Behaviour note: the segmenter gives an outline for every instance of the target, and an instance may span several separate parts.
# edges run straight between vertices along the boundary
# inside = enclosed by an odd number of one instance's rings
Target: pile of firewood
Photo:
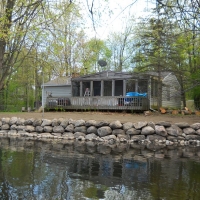
[[[194,112],[189,109],[186,107],[184,109],[178,110],[179,109],[175,110],[169,110],[162,107],[160,109],[160,113],[165,114],[165,113],[169,113],[175,115],[179,114],[186,115],[192,115],[193,114],[200,115],[200,111],[196,111]]]

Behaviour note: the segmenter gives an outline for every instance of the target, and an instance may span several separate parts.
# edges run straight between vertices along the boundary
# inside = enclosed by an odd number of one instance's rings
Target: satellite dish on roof
[[[105,67],[107,64],[108,63],[104,60],[98,60],[98,64],[102,67]]]

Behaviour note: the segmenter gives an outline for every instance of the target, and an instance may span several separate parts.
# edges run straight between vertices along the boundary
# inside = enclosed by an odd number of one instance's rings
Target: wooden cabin
[[[48,97],[46,103],[46,108],[53,108],[53,107],[71,110],[120,110],[141,111],[148,110],[155,107],[157,103],[158,94],[156,85],[158,80],[158,77],[156,73],[134,73],[124,72],[105,71],[97,73],[71,78],[71,96],[69,96],[70,92],[68,92],[68,96],[66,98],[66,91],[63,90],[63,97],[59,92],[60,96],[58,97],[53,95]],[[175,76],[172,73],[166,72],[162,74],[162,100],[163,106],[180,107],[181,103],[179,94],[177,95],[180,90],[180,86]],[[51,104],[53,100],[58,102],[56,106]],[[60,90],[61,90],[59,85],[55,86]],[[63,101],[58,101],[60,99]]]

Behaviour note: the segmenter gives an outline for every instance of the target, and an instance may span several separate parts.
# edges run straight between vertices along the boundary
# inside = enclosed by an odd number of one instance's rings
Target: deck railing
[[[114,96],[106,96],[102,97],[98,96],[91,96],[87,97],[72,97],[68,98],[64,97],[48,97],[47,100],[46,104],[46,108],[53,109],[85,109],[104,110],[148,110],[149,108],[149,99],[146,97],[134,97],[118,96],[112,97]]]

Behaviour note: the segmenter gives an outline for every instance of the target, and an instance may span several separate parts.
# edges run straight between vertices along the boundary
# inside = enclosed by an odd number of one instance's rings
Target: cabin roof
[[[66,85],[70,86],[71,84],[71,77],[57,77],[57,78],[46,83],[44,83],[44,86],[68,86]]]
[[[158,76],[158,73],[154,72],[146,72],[142,73],[132,72],[118,72],[107,70],[109,71],[105,71],[92,74],[85,75],[77,77],[72,78],[72,81],[90,80],[105,80],[116,79],[114,80],[121,79],[148,79],[153,76],[156,77]],[[161,72],[161,77],[163,78],[167,76],[171,72]]]

